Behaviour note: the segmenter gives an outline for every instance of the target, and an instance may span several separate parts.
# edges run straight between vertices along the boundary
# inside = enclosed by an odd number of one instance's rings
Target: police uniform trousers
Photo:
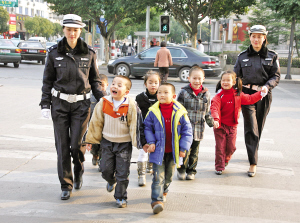
[[[54,126],[55,142],[57,153],[57,169],[62,191],[71,191],[73,187],[73,177],[72,173],[71,156],[73,159],[75,180],[83,174],[84,170],[83,163],[84,161],[85,147],[81,147],[81,141],[83,136],[87,129],[88,122],[90,118],[90,100],[84,100],[73,103],[70,103],[64,100],[57,98],[53,96],[52,99],[51,113]]]
[[[266,96],[261,100],[254,104],[250,105],[242,105],[242,111],[244,119],[244,133],[246,148],[247,148],[248,158],[250,165],[257,165],[258,159],[258,153],[259,143],[262,132],[265,122],[267,116],[269,112],[272,100],[272,93],[269,92],[267,96]],[[253,94],[257,92],[247,88],[243,88],[243,92],[247,94]]]

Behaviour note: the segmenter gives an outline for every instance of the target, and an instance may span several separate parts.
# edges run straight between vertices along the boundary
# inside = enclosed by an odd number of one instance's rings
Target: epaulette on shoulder
[[[241,52],[238,56],[240,56],[242,54],[247,52],[247,50],[245,50]]]
[[[95,49],[92,47],[88,45],[89,50],[94,51],[92,52],[96,53]]]
[[[48,48],[48,52],[50,52],[54,49],[56,49],[58,45],[56,44]]]

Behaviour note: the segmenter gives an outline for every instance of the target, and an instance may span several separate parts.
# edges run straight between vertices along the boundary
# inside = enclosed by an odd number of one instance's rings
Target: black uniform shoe
[[[80,189],[82,187],[83,181],[82,176],[81,176],[77,178],[75,178],[74,183],[74,188],[76,189]]]
[[[68,200],[70,197],[71,192],[69,191],[62,191],[61,196],[61,200]]]

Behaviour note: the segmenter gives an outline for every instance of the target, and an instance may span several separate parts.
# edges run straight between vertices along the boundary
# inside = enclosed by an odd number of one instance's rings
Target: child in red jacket
[[[238,120],[240,113],[241,105],[245,105],[254,104],[267,94],[267,88],[263,88],[255,94],[250,95],[242,93],[242,83],[241,79],[236,77],[236,73],[232,71],[227,71],[221,75],[221,79],[216,87],[216,92],[222,90],[213,97],[211,104],[211,114],[214,119],[214,132],[216,145],[215,158],[215,170],[217,175],[221,175],[228,163],[236,149],[236,141]]]

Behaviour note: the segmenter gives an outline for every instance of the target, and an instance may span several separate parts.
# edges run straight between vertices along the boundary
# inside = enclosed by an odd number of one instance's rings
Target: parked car
[[[169,77],[179,77],[182,82],[188,82],[189,71],[192,67],[196,65],[200,67],[204,70],[206,77],[213,76],[219,76],[222,71],[218,58],[213,56],[209,56],[193,48],[176,46],[177,47],[166,47],[170,50],[173,61],[173,65],[169,69]],[[132,56],[118,58],[118,59],[109,61],[107,66],[108,72],[112,74],[119,75],[141,77],[145,75],[148,70],[154,70],[159,71],[158,67],[154,67],[154,63],[157,51],[161,48],[159,47],[152,47],[136,55]]]
[[[19,43],[18,47],[22,50],[21,55],[21,59],[24,60],[37,60],[38,64],[40,62],[42,62],[42,64],[45,64],[46,55],[47,49],[46,51],[46,46],[41,43],[42,42],[36,41],[24,41]]]
[[[47,49],[54,45],[58,43],[54,42],[46,42],[46,49],[49,50]]]
[[[11,40],[7,39],[0,39],[0,63],[4,63],[4,65],[7,65],[9,63],[13,63],[15,68],[18,68],[21,60],[21,51],[19,48],[15,46]]]

